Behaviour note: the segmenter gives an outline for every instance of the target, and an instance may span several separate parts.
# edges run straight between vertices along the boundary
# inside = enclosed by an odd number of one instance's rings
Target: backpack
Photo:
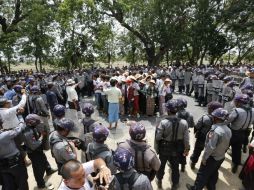
[[[146,168],[145,161],[145,151],[151,147],[149,145],[143,146],[139,146],[133,143],[129,140],[127,140],[127,142],[130,146],[135,152],[135,160],[134,167],[136,171],[137,169],[137,171],[146,175],[148,174],[145,173],[146,169],[148,169],[150,168]]]
[[[119,190],[132,190],[133,186],[141,174],[135,171],[135,172],[132,173],[130,177],[123,177],[123,173],[119,173],[115,174],[115,178],[116,178],[120,185],[120,187],[121,189]]]
[[[108,148],[108,146],[105,146],[97,147],[95,150],[94,143],[89,143],[86,152],[88,161],[91,160],[97,159],[98,158],[102,158],[105,162],[107,166],[111,171],[113,174],[116,173],[116,167],[114,166],[113,159],[113,151]]]

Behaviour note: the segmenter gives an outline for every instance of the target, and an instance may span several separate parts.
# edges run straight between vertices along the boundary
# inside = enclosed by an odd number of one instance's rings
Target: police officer
[[[205,91],[206,86],[206,82],[201,70],[198,70],[197,75],[198,92],[198,102],[200,107],[201,105],[205,106],[205,99],[206,89]]]
[[[83,152],[84,150],[87,154],[88,161],[100,158],[104,160],[108,168],[110,169],[112,174],[114,174],[116,173],[116,169],[113,163],[112,151],[111,150],[104,142],[105,142],[109,134],[109,129],[101,124],[96,124],[94,128],[92,133],[93,137],[93,142],[89,143],[87,147],[83,147]]]
[[[209,75],[207,79],[206,90],[206,103],[210,103],[212,101],[212,97],[214,92],[213,90],[213,86],[212,81],[218,78],[217,77],[216,75],[210,75],[210,77]]]
[[[126,149],[121,148],[117,148],[117,149],[114,154],[113,159],[114,163],[120,172],[116,174],[115,175],[115,184],[114,189],[121,190],[127,189],[138,190],[142,189],[143,190],[152,190],[152,187],[150,182],[148,178],[143,174],[139,174],[134,168],[134,158],[130,151]]]
[[[159,146],[159,156],[161,163],[160,168],[156,176],[158,181],[157,182],[158,188],[162,188],[162,179],[163,179],[166,162],[169,161],[172,170],[172,174],[171,176],[173,185],[172,188],[174,190],[179,187],[179,180],[180,176],[179,171],[179,154],[183,152],[185,156],[187,156],[190,148],[189,143],[189,136],[188,125],[186,121],[182,119],[176,118],[176,114],[178,110],[178,104],[177,100],[173,99],[166,102],[166,108],[168,112],[168,117],[160,122],[160,123],[156,130],[155,138]],[[184,150],[180,150],[183,148],[184,146]]]
[[[7,130],[8,129],[3,129],[2,124],[3,123],[1,117],[0,119],[0,172],[0,176],[2,181],[3,189],[6,190],[12,190],[16,189],[25,190],[29,190],[27,181],[28,177],[28,176],[24,160],[15,144],[14,138],[24,130],[25,126],[22,122],[15,128]]]
[[[241,88],[246,85],[249,84],[250,84],[254,85],[254,68],[251,68],[250,70],[246,72],[247,77],[244,78],[240,85],[240,89]]]
[[[232,155],[232,172],[235,174],[238,168],[239,167],[237,166],[241,164],[241,153],[242,145],[244,144],[244,140],[246,132],[254,120],[254,108],[250,107],[249,102],[250,104],[250,99],[248,95],[246,94],[239,94],[235,96],[234,101],[236,107],[232,112],[229,117],[229,118],[228,122],[231,123],[232,137],[231,141]]]
[[[191,169],[195,169],[195,164],[197,163],[202,151],[203,151],[205,145],[205,141],[207,134],[210,130],[212,126],[213,122],[213,120],[211,114],[214,110],[218,109],[223,107],[221,103],[213,101],[214,102],[210,102],[207,107],[208,109],[208,114],[203,115],[198,121],[196,125],[195,124],[194,129],[196,140],[194,148],[193,153],[190,158],[191,161],[190,166],[191,164]]]
[[[216,190],[216,185],[218,178],[218,171],[225,158],[225,154],[229,146],[231,137],[232,136],[231,131],[225,123],[224,123],[228,116],[228,112],[222,108],[217,108],[219,109],[214,110],[211,114],[213,118],[213,124],[211,129],[208,133],[206,138],[204,154],[203,155],[202,162],[199,169],[194,185],[186,184],[187,190],[202,190],[206,186],[208,190]]]
[[[140,123],[135,122],[130,125],[129,132],[131,139],[123,142],[118,143],[118,147],[122,148],[127,149],[131,152],[135,159],[135,163],[134,167],[138,172],[142,173],[148,177],[151,182],[154,178],[156,173],[159,170],[160,166],[160,161],[156,154],[152,149],[150,145],[148,145],[146,139],[145,141],[146,131],[145,126],[141,123]]]
[[[37,183],[38,188],[43,188],[47,187],[49,189],[53,189],[54,187],[49,183],[45,183],[44,179],[43,178],[45,172],[46,172],[48,176],[57,171],[51,168],[43,151],[42,144],[42,140],[41,142],[40,137],[45,134],[41,133],[40,134],[36,128],[41,122],[40,118],[38,115],[34,114],[29,114],[25,119],[26,124],[26,128],[25,129],[22,133],[22,135],[29,159],[31,159],[34,176]]]
[[[49,134],[50,130],[48,121],[49,117],[49,112],[46,106],[46,104],[42,97],[40,95],[40,90],[38,86],[33,86],[30,90],[31,94],[28,99],[29,105],[29,113],[33,113],[39,115],[42,122],[42,124],[41,125],[37,127],[39,131],[46,131],[46,134],[47,135],[43,136],[42,145],[44,150],[49,150]]]
[[[55,119],[53,121],[53,126],[56,131],[56,129],[57,123],[60,122],[58,121],[65,117],[65,113],[66,109],[65,111],[65,106],[61,105],[62,104],[59,104],[55,105],[55,106],[53,110],[53,113],[55,117]]]
[[[76,130],[74,122],[71,120],[66,118],[62,118],[57,124],[56,129],[56,131],[52,132],[50,136],[50,145],[53,157],[55,158],[58,168],[59,173],[63,164],[67,161],[72,159],[76,159],[77,157],[76,149],[74,143],[71,142],[73,141],[68,140],[67,137],[69,135],[70,131],[74,131]]]
[[[194,119],[192,114],[186,110],[187,106],[187,102],[186,99],[180,98],[177,99],[178,105],[178,110],[177,114],[176,114],[178,118],[186,120],[187,124],[188,124],[188,128],[193,128],[194,126]],[[179,156],[179,161],[181,165],[181,172],[184,172],[185,170],[185,166],[187,162],[186,161],[186,156],[182,155],[185,153],[183,152],[180,154],[179,153],[180,158]],[[182,151],[183,151],[184,151],[184,147],[183,146]]]
[[[175,90],[175,84],[177,80],[177,74],[175,66],[172,68],[172,70],[170,74],[170,78],[172,82],[172,84],[170,85],[172,89],[172,92],[176,91]]]
[[[49,108],[51,112],[52,120],[56,119],[55,118],[55,114],[54,116],[53,111],[54,107],[58,104],[58,99],[56,94],[53,90],[54,84],[53,82],[50,82],[47,84],[48,88],[47,93],[46,91],[47,102],[49,106]]]

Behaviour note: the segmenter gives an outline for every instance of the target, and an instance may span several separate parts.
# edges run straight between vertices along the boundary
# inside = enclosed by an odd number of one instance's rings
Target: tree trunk
[[[42,66],[42,61],[40,56],[39,58],[39,63],[40,71],[41,73],[43,69]]]
[[[7,58],[8,68],[8,73],[12,72],[11,71],[11,61],[10,57]]]
[[[166,55],[166,59],[167,67],[169,67],[169,51],[167,51]]]
[[[148,47],[144,50],[146,50],[147,59],[148,63],[148,66],[156,66],[160,64],[161,60],[162,60],[164,55],[168,50],[169,49],[163,48],[165,49],[160,49],[158,53],[156,55],[155,48],[153,45],[152,47]]]
[[[134,46],[132,46],[132,65],[136,66],[135,63],[135,55],[136,47]]]
[[[39,72],[38,67],[38,58],[36,56],[35,60],[35,64],[36,72]]]
[[[107,60],[108,66],[110,69],[111,63],[111,53],[109,52],[107,52]]]

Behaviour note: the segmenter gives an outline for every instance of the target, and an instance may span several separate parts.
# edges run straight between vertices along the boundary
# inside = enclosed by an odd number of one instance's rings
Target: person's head
[[[0,108],[10,108],[12,105],[12,101],[7,99],[6,97],[2,96],[0,98]]]
[[[250,83],[248,83],[242,87],[241,90],[252,90],[253,91],[254,90],[254,86]]]
[[[166,106],[166,108],[169,116],[170,115],[175,115],[178,111],[178,103],[176,99],[170,99],[172,100],[168,100],[165,106]]]
[[[129,132],[131,139],[138,141],[142,141],[145,138],[146,134],[146,130],[144,125],[140,122],[136,122],[132,124],[131,123],[129,130]]]
[[[56,129],[60,135],[65,136],[63,137],[69,136],[67,135],[71,132],[69,131],[75,131],[78,129],[74,127],[76,126],[75,125],[73,121],[69,119],[65,118],[63,118],[59,120],[56,125]]]
[[[156,83],[154,80],[150,80],[149,83],[150,86],[154,87]]]
[[[215,110],[219,108],[223,108],[223,106],[220,102],[214,101],[210,102],[207,106],[208,112],[208,114],[210,114]]]
[[[82,188],[85,183],[85,172],[83,167],[81,163],[77,160],[69,160],[63,165],[60,172],[63,178],[65,185],[72,189],[78,189]]]
[[[226,76],[223,78],[223,82],[226,83],[227,83],[233,80],[233,77],[231,76]]]
[[[39,94],[40,90],[40,88],[39,87],[35,85],[36,86],[34,86],[30,89],[31,93],[35,95]]]
[[[109,134],[109,132],[108,128],[104,126],[100,123],[101,124],[96,124],[93,130],[93,138],[95,142],[100,143],[104,143],[104,142],[107,138]]]
[[[53,113],[56,117],[60,119],[61,118],[65,116],[65,107],[62,105],[59,104],[55,105],[53,109]]]
[[[16,85],[13,87],[14,91],[18,94],[21,94],[21,92],[23,88],[21,85]]]
[[[234,98],[234,103],[236,107],[239,107],[244,108],[248,107],[248,106],[250,102],[250,97],[246,94],[237,94]]]
[[[51,90],[53,88],[54,84],[53,82],[48,82],[47,85],[49,90]]]
[[[183,109],[187,108],[187,100],[183,98],[178,98],[177,100],[178,104],[178,108],[179,110],[183,110]]]
[[[127,171],[133,168],[134,166],[134,157],[130,151],[126,149],[122,148],[118,147],[120,148],[117,148],[113,156],[113,162],[116,167],[122,172]]]
[[[25,121],[26,125],[30,127],[35,127],[41,123],[40,117],[36,114],[30,114],[26,116]]]
[[[75,83],[76,82],[72,79],[68,79],[66,83],[66,86],[73,86]]]
[[[110,80],[110,85],[113,87],[115,87],[117,83],[117,80],[113,78]]]
[[[94,112],[94,106],[90,103],[85,103],[82,108],[83,115],[84,113],[86,117],[90,117]]]
[[[213,122],[214,124],[218,123],[222,123],[226,120],[228,119],[228,115],[229,115],[227,110],[226,110],[222,108],[217,108],[219,109],[214,110],[211,114],[213,118]]]

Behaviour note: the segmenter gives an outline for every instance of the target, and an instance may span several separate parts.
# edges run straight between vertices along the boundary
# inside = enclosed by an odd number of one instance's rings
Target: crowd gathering
[[[215,190],[218,179],[218,172],[228,150],[231,149],[230,154],[232,158],[231,172],[236,174],[242,161],[242,152],[250,154],[241,169],[239,177],[245,190],[254,190],[254,143],[252,130],[252,125],[254,121],[253,95],[254,91],[254,69],[249,66],[234,67],[230,66],[218,66],[214,67],[204,66],[191,67],[184,65],[168,67],[148,67],[144,66],[117,68],[97,68],[82,70],[36,73],[30,70],[24,70],[0,77],[0,182],[3,190],[29,190],[27,167],[30,163],[33,169],[33,173],[38,188],[55,189],[52,184],[44,181],[44,175],[49,176],[56,172],[63,178],[58,190],[65,190],[80,189],[78,190],[109,189],[123,190],[128,189],[136,190],[141,188],[145,190],[153,189],[151,183],[155,179],[158,189],[163,189],[163,179],[167,162],[171,170],[171,178],[172,190],[178,189],[180,185],[180,171],[185,173],[186,159],[190,152],[190,166],[192,170],[197,169],[196,164],[201,160],[194,184],[186,184],[186,190],[201,190],[205,187],[209,190]],[[129,139],[118,143],[116,150],[112,150],[106,142],[112,128],[117,129],[120,118],[129,129]],[[140,122],[134,121],[141,117],[157,117],[160,121],[155,127],[154,148],[150,146],[146,140],[146,127]],[[175,98],[176,91],[180,94],[193,97],[199,106],[207,107],[207,112],[195,123],[192,111],[187,111],[188,103],[185,98]],[[92,117],[96,109],[101,117],[107,118],[108,126],[104,126]],[[51,150],[51,154],[55,161],[58,168],[53,168],[44,151]],[[190,142],[190,128],[194,129],[196,141]],[[74,113],[75,117],[66,117],[67,108]],[[95,104],[86,102],[86,98],[94,96]],[[81,151],[81,159],[78,158],[78,151]],[[76,126],[78,121],[82,127]]]

